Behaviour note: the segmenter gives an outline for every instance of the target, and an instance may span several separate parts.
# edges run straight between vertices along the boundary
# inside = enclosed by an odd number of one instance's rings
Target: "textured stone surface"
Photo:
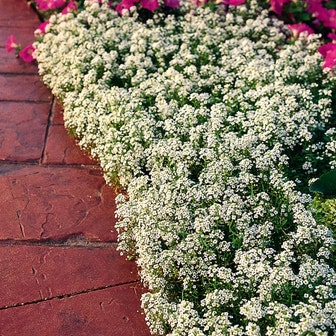
[[[11,1],[0,0],[0,73],[33,73],[37,74],[37,68],[35,63],[26,63],[15,57],[15,52],[7,53],[5,49],[6,40],[10,35],[14,35],[16,38],[16,43],[24,47],[30,44],[34,41],[34,30],[40,24],[40,20],[31,8],[27,5],[27,1],[23,0],[9,0]]]
[[[128,262],[113,248],[90,248],[73,246],[70,245],[63,247],[37,246],[0,246],[1,259],[0,278],[1,283],[0,290],[0,309],[32,302],[105,288],[131,282],[138,281],[137,271],[134,263]]]
[[[98,162],[89,157],[89,153],[83,151],[76,143],[75,139],[69,135],[67,131],[63,125],[51,125],[49,129],[46,143],[43,164],[81,164],[94,165],[98,164]]]
[[[0,239],[39,239],[67,237],[73,235],[84,237],[91,240],[110,241],[116,241],[116,234],[113,226],[116,220],[114,215],[115,207],[115,194],[112,188],[106,185],[100,170],[69,167],[50,167],[15,165],[0,165],[0,188],[2,192],[0,196]]]
[[[138,283],[132,283],[97,291],[72,296],[67,298],[57,299],[26,305],[4,310],[0,310],[0,336],[31,336],[35,335],[42,336],[149,336],[150,334],[144,321],[144,317],[141,313],[139,301],[142,290]]]
[[[27,5],[27,0],[12,0],[8,1],[4,0],[0,0],[0,27],[2,28],[11,27],[17,29],[24,27],[29,27],[31,32],[32,27],[39,23],[39,19],[35,14],[33,9]]]
[[[55,98],[55,100],[53,103],[51,117],[50,119],[51,125],[64,125],[63,112],[63,108],[59,102]]]
[[[34,23],[34,29],[30,26],[26,27],[20,27],[18,28],[14,26],[5,26],[3,25],[7,23],[0,22],[1,26],[0,33],[0,47],[5,47],[8,36],[13,35],[16,37],[16,43],[22,45],[20,46],[24,47],[33,43],[34,41],[34,32],[35,28],[37,28],[39,24],[39,20]],[[15,57],[14,54],[15,56],[14,50],[12,56]]]
[[[0,100],[19,101],[47,102],[50,102],[51,98],[50,92],[44,85],[41,81],[38,75],[8,75],[0,74]]]
[[[0,47],[0,73],[5,74],[35,74],[35,76],[38,72],[38,70],[35,63],[29,63],[23,62],[20,58],[16,57],[14,53],[7,53],[5,49]]]
[[[47,126],[50,107],[50,103],[42,103],[8,102],[0,102],[0,160],[25,161],[34,161],[38,162],[41,157],[44,146],[44,142]]]

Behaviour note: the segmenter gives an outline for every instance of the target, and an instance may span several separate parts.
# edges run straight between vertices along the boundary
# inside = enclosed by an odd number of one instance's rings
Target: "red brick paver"
[[[138,312],[129,308],[129,306],[137,306],[142,290],[138,283],[133,284],[127,284],[72,296],[65,298],[60,297],[53,300],[39,302],[11,308],[3,311],[0,315],[0,325],[1,335],[51,335],[74,336],[84,336],[101,335],[108,336],[112,335],[125,336],[143,336],[148,334],[139,321],[141,317]]]
[[[33,42],[33,32],[39,23],[37,16],[27,5],[26,0],[0,0],[0,241],[0,336],[86,336],[150,336],[144,316],[140,308],[140,297],[144,290],[140,282],[135,263],[124,259],[117,250],[117,236],[115,228],[115,190],[105,184],[99,164],[76,146],[76,141],[67,134],[63,124],[61,108],[49,91],[40,81],[36,64],[27,64],[5,51],[5,42],[9,34],[16,35],[17,41],[25,45]]]

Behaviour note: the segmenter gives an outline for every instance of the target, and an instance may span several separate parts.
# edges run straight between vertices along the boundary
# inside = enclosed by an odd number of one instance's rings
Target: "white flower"
[[[299,191],[299,178],[308,180],[324,165],[335,167],[336,140],[332,102],[335,82],[323,75],[316,36],[309,37],[309,44],[301,39],[290,45],[284,42],[286,30],[282,22],[268,17],[267,11],[260,11],[256,1],[251,1],[249,10],[245,5],[232,10],[224,17],[208,8],[191,8],[185,3],[180,17],[156,15],[145,23],[138,20],[138,13],[133,8],[128,15],[120,16],[109,8],[107,1],[86,1],[86,9],[77,14],[52,16],[48,30],[35,45],[40,74],[56,96],[62,100],[66,126],[80,138],[80,144],[100,160],[107,183],[120,183],[127,191],[127,195],[117,196],[118,215],[119,250],[136,256],[142,280],[152,292],[143,295],[142,302],[152,332],[161,335],[301,335],[305,333],[324,335],[335,330],[335,271],[331,266],[330,252],[334,242],[331,231],[316,221],[308,207],[312,197]]]

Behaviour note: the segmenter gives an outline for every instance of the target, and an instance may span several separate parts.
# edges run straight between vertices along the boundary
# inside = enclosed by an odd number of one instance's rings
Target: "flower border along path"
[[[143,290],[139,282],[135,264],[124,260],[116,249],[116,235],[113,225],[115,221],[115,191],[106,185],[99,166],[76,146],[75,142],[65,131],[60,107],[54,100],[50,92],[40,81],[36,65],[25,63],[6,54],[4,43],[9,33],[17,34],[26,43],[32,36],[32,32],[39,22],[34,12],[28,8],[26,1],[0,1],[0,189],[0,335],[5,336],[33,335],[48,336],[79,335],[102,336],[148,336],[149,332],[140,308],[140,296]]]
[[[128,197],[118,196],[119,234],[120,248],[136,256],[142,279],[151,291],[143,295],[142,300],[153,333],[175,335],[332,335],[336,327],[335,273],[334,244],[334,229],[316,221],[310,208],[311,197],[307,192],[309,179],[322,170],[335,165],[335,112],[332,108],[335,91],[335,76],[322,69],[323,60],[317,51],[319,42],[316,36],[302,36],[288,43],[290,34],[281,21],[273,19],[252,0],[247,7],[231,8],[224,17],[208,8],[194,8],[177,17],[158,14],[145,22],[140,21],[135,10],[121,17],[105,3],[86,1],[87,9],[76,15],[72,13],[52,17],[45,34],[35,46],[39,69],[44,81],[61,100],[65,108],[65,123],[102,164],[108,182],[118,181],[127,188]]]

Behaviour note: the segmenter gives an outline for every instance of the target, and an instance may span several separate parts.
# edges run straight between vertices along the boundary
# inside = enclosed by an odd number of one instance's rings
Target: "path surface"
[[[64,129],[61,108],[39,78],[36,64],[26,64],[5,51],[5,41],[12,33],[23,46],[32,42],[34,29],[40,24],[35,13],[27,7],[25,0],[0,0],[0,336],[80,336],[149,336],[148,330],[140,310],[140,296],[143,290],[139,280],[135,263],[123,259],[116,250],[116,233],[113,227],[115,206],[113,189],[105,185],[99,166],[79,149]]]

